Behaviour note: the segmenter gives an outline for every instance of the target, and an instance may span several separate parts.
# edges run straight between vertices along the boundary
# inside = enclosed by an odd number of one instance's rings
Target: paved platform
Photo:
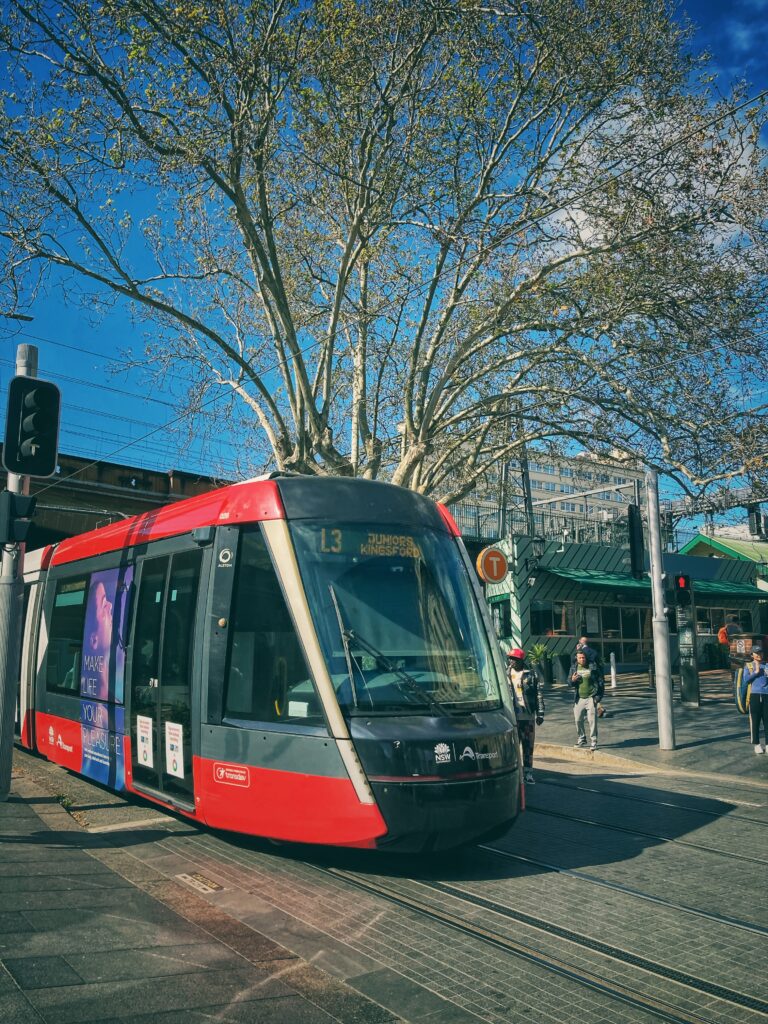
[[[660,750],[656,693],[649,685],[647,676],[618,676],[616,689],[611,689],[609,678],[603,702],[607,715],[599,721],[598,751],[594,754],[574,747],[576,731],[573,715],[573,690],[564,684],[545,687],[546,716],[544,724],[537,728],[534,764],[537,756],[610,765],[733,777],[748,785],[768,786],[768,755],[756,755],[750,742],[748,718],[737,711],[732,694],[730,673],[716,670],[701,674],[701,702],[699,707],[683,707],[676,687],[673,702],[675,750]]]
[[[11,798],[0,806],[0,1020],[5,1024],[92,1022],[99,1024],[194,1024],[213,1021],[305,1024],[389,1024],[404,1019],[425,1024],[465,1024],[473,1015],[453,1007],[448,1014],[445,1000],[409,981],[301,923],[301,915],[290,903],[290,885],[274,906],[264,900],[255,911],[231,884],[211,890],[199,872],[222,872],[199,845],[207,841],[195,826],[144,802],[123,798],[39,758],[17,751]],[[684,708],[674,699],[676,750],[659,751],[656,698],[645,677],[619,677],[617,689],[605,691],[608,716],[600,721],[599,748],[595,754],[576,749],[571,690],[561,684],[546,688],[547,716],[537,733],[535,762],[543,769],[550,758],[572,762],[568,771],[591,773],[602,764],[629,773],[663,772],[735,781],[739,786],[768,788],[768,756],[756,756],[749,742],[748,721],[735,710],[727,673],[713,671],[702,676],[700,708]]]
[[[133,805],[42,761],[36,769],[29,755],[20,755],[28,767],[15,772],[9,801],[0,804],[0,1021],[4,1024],[73,1024],[86,1021],[101,1024],[194,1024],[217,1021],[269,1024],[393,1024],[398,1018],[286,948],[209,903],[188,887],[117,849],[109,841],[119,830],[121,851],[129,847],[132,834],[142,843],[189,829],[185,823],[143,805]],[[55,795],[35,781],[35,773],[46,770],[59,781],[64,792]],[[90,817],[97,820],[107,812],[112,824],[83,827]],[[81,824],[64,808],[77,803]],[[78,795],[86,798],[91,809],[78,802]]]

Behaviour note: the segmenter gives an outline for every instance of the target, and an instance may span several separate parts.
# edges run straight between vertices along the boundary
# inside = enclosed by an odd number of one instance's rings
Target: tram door
[[[143,561],[136,607],[131,684],[131,753],[134,784],[139,788],[148,788],[160,792],[171,800],[185,804],[193,804],[191,725],[194,624],[202,552],[197,549]]]

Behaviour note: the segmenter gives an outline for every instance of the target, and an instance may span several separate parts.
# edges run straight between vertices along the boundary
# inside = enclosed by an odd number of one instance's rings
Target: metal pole
[[[509,464],[505,459],[501,469],[497,535],[500,540],[507,536],[507,502],[508,474]]]
[[[23,595],[23,566],[24,544],[8,544],[3,546],[0,574],[0,802],[6,801],[10,792],[12,768],[14,727],[20,659]],[[18,346],[16,358],[16,375],[37,377],[38,351],[36,346],[23,344]],[[9,473],[7,480],[7,488],[12,494],[29,494],[29,478]]]
[[[675,746],[672,694],[671,665],[668,622],[664,609],[663,577],[658,482],[656,470],[648,470],[646,474],[648,529],[650,556],[650,572],[652,591],[654,659],[659,738],[659,747],[663,750],[674,750]]]
[[[617,686],[617,682],[616,659],[615,652],[610,652],[610,671],[611,681],[610,688],[614,690]]]
[[[533,507],[532,492],[526,444],[524,438],[524,427],[522,416],[518,413],[517,424],[518,436],[520,440],[520,455],[519,459],[527,532],[530,537],[536,536],[535,521]]]

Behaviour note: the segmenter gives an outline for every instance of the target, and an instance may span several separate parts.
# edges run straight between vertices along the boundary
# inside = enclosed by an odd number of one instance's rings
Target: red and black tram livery
[[[517,733],[501,658],[478,585],[453,520],[445,508],[408,490],[370,480],[284,476],[235,484],[62,542],[25,558],[26,616],[19,701],[21,745],[114,789],[131,791],[215,827],[287,841],[412,851],[439,849],[464,844],[505,831],[520,810],[521,786]]]

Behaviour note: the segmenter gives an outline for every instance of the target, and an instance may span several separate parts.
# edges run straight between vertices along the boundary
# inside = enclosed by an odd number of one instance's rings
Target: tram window
[[[133,674],[133,686],[151,687],[159,675],[159,661],[160,637],[162,622],[162,601],[168,562],[168,557],[144,561],[142,569],[141,584],[138,597],[134,641]]]
[[[175,555],[173,559],[166,602],[163,645],[162,682],[164,693],[171,687],[177,687],[184,691],[190,687],[193,630],[201,557],[199,550]]]
[[[243,530],[231,611],[225,685],[224,714],[226,719],[311,726],[323,725],[322,713],[290,615],[261,533]]]
[[[89,577],[85,576],[74,579],[58,580],[50,626],[46,660],[46,686],[48,691],[79,696],[83,637]]]

